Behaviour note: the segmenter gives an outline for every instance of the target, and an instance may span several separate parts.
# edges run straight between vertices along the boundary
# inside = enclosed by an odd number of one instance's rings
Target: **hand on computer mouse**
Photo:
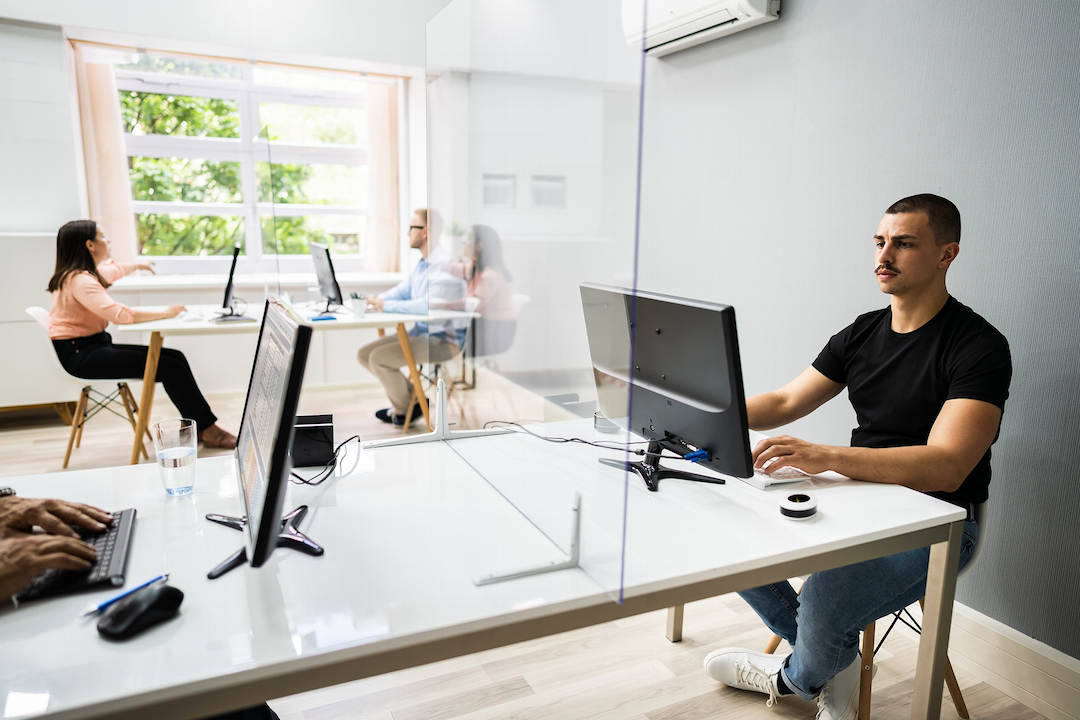
[[[146,587],[115,603],[105,611],[97,624],[98,632],[109,639],[126,639],[175,616],[185,595],[179,589],[163,583],[159,583]]]

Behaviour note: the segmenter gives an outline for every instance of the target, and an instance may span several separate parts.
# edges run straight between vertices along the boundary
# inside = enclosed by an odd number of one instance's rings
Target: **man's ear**
[[[939,261],[939,268],[947,269],[957,257],[959,253],[959,242],[951,242],[941,247],[941,258]]]

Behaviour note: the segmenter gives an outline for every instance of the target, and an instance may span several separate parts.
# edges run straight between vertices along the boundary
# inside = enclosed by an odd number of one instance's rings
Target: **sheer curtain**
[[[400,266],[399,258],[400,218],[398,183],[398,84],[370,83],[367,92],[367,109],[370,141],[368,151],[369,174],[370,178],[367,217],[367,227],[363,249],[364,269],[369,272],[397,272]]]
[[[118,60],[116,50],[73,41],[74,62],[90,218],[100,224],[110,239],[113,259],[123,262],[133,261],[138,256],[138,245],[122,119],[112,64]]]

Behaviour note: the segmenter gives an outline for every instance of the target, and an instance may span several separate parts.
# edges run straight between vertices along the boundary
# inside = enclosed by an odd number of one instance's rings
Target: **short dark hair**
[[[928,219],[928,224],[933,233],[937,245],[942,245],[954,242],[959,243],[961,232],[961,219],[959,211],[955,204],[945,198],[933,194],[925,193],[907,197],[895,202],[886,210],[886,214],[914,213],[919,212],[925,213]]]

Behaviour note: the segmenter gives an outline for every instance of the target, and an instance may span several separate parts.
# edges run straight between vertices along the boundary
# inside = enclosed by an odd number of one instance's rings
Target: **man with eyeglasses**
[[[415,211],[409,229],[410,247],[420,251],[421,259],[413,269],[408,278],[392,289],[368,300],[368,308],[374,311],[426,315],[431,306],[450,306],[461,305],[467,291],[459,267],[455,273],[455,261],[446,250],[429,242],[429,230],[436,243],[441,231],[441,222],[437,212],[422,208]],[[414,421],[423,416],[418,402],[411,397],[411,384],[401,370],[407,363],[397,335],[388,335],[362,347],[358,353],[358,360],[363,367],[377,377],[386,390],[392,406],[375,412],[377,419],[403,428],[409,413],[409,401],[414,400],[410,419]],[[431,328],[427,322],[417,322],[409,333],[412,352],[417,363],[441,363],[460,353],[464,343],[466,328],[456,328],[451,320]]]

